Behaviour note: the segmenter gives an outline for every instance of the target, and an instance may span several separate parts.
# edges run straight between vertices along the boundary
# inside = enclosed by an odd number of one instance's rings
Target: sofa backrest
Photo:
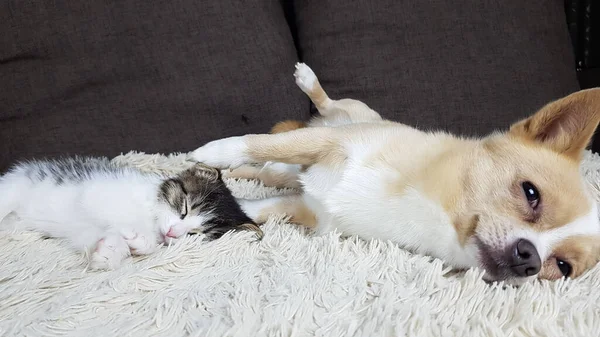
[[[398,0],[190,1],[95,0],[80,2],[60,0],[50,2],[7,0],[0,13],[0,172],[16,159],[78,154],[112,156],[131,150],[168,153],[192,150],[205,142],[221,137],[268,131],[273,124],[284,119],[309,119],[311,111],[308,100],[295,86],[292,75],[294,63],[302,59],[314,69],[332,98],[350,97],[363,100],[386,117],[419,127],[480,135],[502,127],[530,113],[548,101],[578,90],[562,3],[511,0],[417,1]]]
[[[299,54],[318,74],[325,89],[334,97],[353,97],[364,101],[387,118],[429,129],[442,129],[469,135],[484,135],[494,130],[506,128],[511,123],[533,112],[549,101],[578,90],[574,60],[562,1],[477,0],[447,1],[406,1],[388,0],[366,1],[330,0],[304,0],[294,2]]]
[[[128,0],[116,1],[29,1],[9,0],[7,10],[0,10],[0,170],[14,160],[20,158],[82,154],[112,156],[132,150],[164,153],[191,150],[212,139],[238,134],[264,132],[274,121],[286,118],[305,119],[309,117],[308,102],[296,89],[291,72],[297,56],[292,37],[280,4],[276,1],[242,2],[235,0],[205,1],[174,0],[170,1]]]

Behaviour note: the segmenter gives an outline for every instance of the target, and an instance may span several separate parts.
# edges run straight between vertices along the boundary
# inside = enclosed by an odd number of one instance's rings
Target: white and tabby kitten
[[[216,239],[229,230],[253,230],[262,238],[262,232],[242,210],[222,180],[219,170],[199,164],[170,178],[143,172],[134,168],[117,166],[105,158],[76,157],[68,159],[28,161],[16,165],[0,179],[0,228],[39,231],[51,237],[65,238],[75,249],[91,252],[91,269],[115,269],[130,254],[144,255],[155,251],[161,243],[169,243],[191,232],[204,233],[210,239]]]

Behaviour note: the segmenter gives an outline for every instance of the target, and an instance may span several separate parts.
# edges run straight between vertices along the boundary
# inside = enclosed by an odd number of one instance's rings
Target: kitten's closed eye
[[[187,216],[189,212],[188,201],[188,192],[185,187],[183,182],[179,179],[174,178],[165,181],[161,186],[159,195],[164,202],[171,207],[174,212],[178,213],[181,220],[182,220]]]
[[[180,212],[180,219],[183,220],[188,214],[188,202],[186,196],[183,196],[183,200],[182,205],[183,205]]]

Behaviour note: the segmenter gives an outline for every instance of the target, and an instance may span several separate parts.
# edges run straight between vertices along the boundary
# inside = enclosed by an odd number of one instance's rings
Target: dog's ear
[[[548,104],[531,117],[518,122],[511,126],[509,134],[537,143],[554,151],[565,155],[576,160],[580,160],[583,151],[589,143],[600,120],[600,88],[582,90]]]

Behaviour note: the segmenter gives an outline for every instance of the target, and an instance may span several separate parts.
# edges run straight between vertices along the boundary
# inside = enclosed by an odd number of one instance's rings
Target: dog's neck
[[[452,139],[442,148],[440,152],[433,156],[423,165],[419,179],[421,189],[427,197],[436,202],[445,210],[457,232],[460,241],[463,246],[473,232],[477,222],[477,216],[468,212],[469,199],[470,172],[476,160],[482,158],[482,147],[480,141]]]

